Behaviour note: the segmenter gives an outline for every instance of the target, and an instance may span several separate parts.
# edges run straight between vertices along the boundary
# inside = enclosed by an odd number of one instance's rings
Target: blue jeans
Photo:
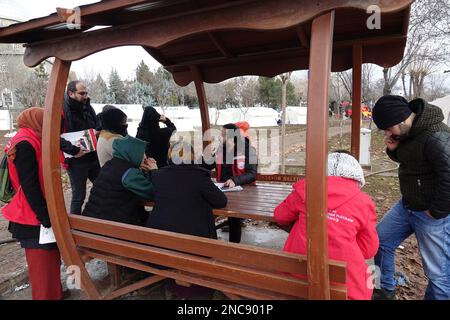
[[[396,286],[396,282],[394,278],[395,268],[395,250],[404,240],[414,233],[417,239],[425,274],[429,280],[424,299],[429,300],[446,300],[450,299],[450,215],[442,219],[434,219],[422,211],[413,211],[406,208],[401,199],[383,218],[377,226],[377,230],[380,242],[380,246],[375,258],[375,264],[380,268],[381,274],[381,287],[390,291],[394,290]]]

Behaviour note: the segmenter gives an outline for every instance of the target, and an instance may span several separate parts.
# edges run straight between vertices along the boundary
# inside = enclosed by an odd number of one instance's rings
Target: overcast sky
[[[75,71],[79,77],[85,78],[90,75],[94,78],[98,72],[106,79],[110,72],[112,67],[116,68],[122,79],[134,78],[135,74],[135,69],[138,63],[143,59],[152,70],[158,68],[159,63],[155,60],[143,49],[139,46],[126,46],[107,50],[94,54],[83,59],[72,63],[71,70]],[[73,8],[81,5],[98,2],[94,0],[13,0],[12,2],[20,5],[27,15],[26,19],[38,18],[56,12],[56,7]],[[11,2],[11,0],[0,0],[0,3],[5,2]]]

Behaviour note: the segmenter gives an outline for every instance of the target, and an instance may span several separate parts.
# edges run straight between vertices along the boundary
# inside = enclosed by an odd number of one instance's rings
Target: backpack
[[[11,181],[9,177],[8,162],[8,158],[6,153],[5,153],[0,163],[0,201],[7,203],[9,203],[13,197],[15,193],[15,191],[12,185]]]

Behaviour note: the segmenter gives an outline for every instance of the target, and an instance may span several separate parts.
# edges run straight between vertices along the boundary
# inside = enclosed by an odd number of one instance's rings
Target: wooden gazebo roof
[[[402,58],[405,45],[411,0],[385,1],[349,0],[317,1],[295,0],[218,0],[198,1],[176,0],[154,1],[136,0],[132,1],[118,0],[108,0],[80,7],[81,29],[69,29],[65,23],[69,20],[75,23],[75,17],[69,18],[70,10],[58,9],[58,13],[0,29],[0,43],[25,43],[27,47],[24,61],[27,66],[35,66],[46,58],[54,56],[64,60],[75,61],[100,50],[123,45],[141,45],[171,73],[178,84],[183,86],[193,81],[191,66],[195,65],[200,69],[205,82],[216,83],[232,77],[243,75],[256,75],[273,76],[287,71],[309,69],[309,40],[311,36],[311,24],[314,17],[331,10],[335,10],[332,71],[342,71],[352,67],[352,46],[359,43],[362,47],[364,63],[373,63],[387,67],[397,64]],[[365,10],[374,3],[381,8],[381,29],[367,29],[366,22],[370,15]],[[252,7],[251,15],[242,17],[241,12],[245,12]],[[108,27],[90,31],[94,27]],[[269,56],[271,63],[266,63]]]
[[[352,68],[353,83],[352,152],[358,159],[359,149],[359,131],[361,123],[361,79],[363,63],[374,63],[384,67],[394,66],[402,59],[406,41],[411,0],[193,0],[108,0],[80,7],[80,29],[68,29],[66,22],[72,20],[70,10],[60,9],[52,15],[0,29],[0,43],[26,43],[24,61],[27,66],[36,66],[46,58],[55,57],[46,97],[43,136],[43,168],[46,197],[51,221],[60,250],[66,264],[80,266],[83,286],[89,297],[100,297],[85,268],[66,212],[61,182],[59,159],[60,148],[59,141],[62,103],[71,63],[99,51],[119,46],[132,45],[142,46],[172,74],[179,85],[186,85],[194,81],[199,101],[203,133],[210,127],[204,82],[215,83],[240,75],[255,75],[272,76],[289,71],[309,69],[307,134],[306,141],[306,191],[308,299],[330,299],[330,291],[327,225],[327,194],[326,165],[328,150],[328,92],[330,71],[340,71]],[[366,23],[370,16],[365,10],[376,4],[381,12],[380,29],[369,29]],[[90,30],[100,25],[102,29]]]

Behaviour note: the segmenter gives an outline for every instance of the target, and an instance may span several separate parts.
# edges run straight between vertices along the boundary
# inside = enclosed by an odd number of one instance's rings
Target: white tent
[[[227,108],[229,109],[225,109],[219,110],[219,115],[217,123],[217,125],[223,125],[229,123],[234,123],[240,121],[242,116],[240,110],[237,108]],[[210,120],[211,118],[211,111],[210,113]]]
[[[123,111],[127,115],[128,121],[128,133],[132,136],[136,136],[137,130],[143,114],[143,110],[142,105],[136,104],[115,104],[113,105]],[[92,106],[98,115],[101,111],[105,104],[97,104],[93,103]]]
[[[201,118],[199,109],[190,109],[186,106],[180,106],[178,107],[166,107],[164,111],[159,107],[155,109],[161,114],[163,114],[173,122],[179,132],[190,131],[194,131],[194,127],[201,127]]]
[[[286,124],[306,124],[307,122],[307,107],[299,107],[289,106],[287,107],[286,108]]]
[[[442,98],[435,100],[431,102],[430,103],[439,107],[442,109],[444,116],[444,123],[445,123],[450,126],[450,95],[449,95]]]
[[[0,110],[0,130],[10,130],[11,122],[10,115],[8,110]]]
[[[251,127],[260,127],[273,126],[277,126],[278,112],[272,108],[260,107],[253,107],[248,109],[246,112],[242,112],[242,119],[248,122]]]

